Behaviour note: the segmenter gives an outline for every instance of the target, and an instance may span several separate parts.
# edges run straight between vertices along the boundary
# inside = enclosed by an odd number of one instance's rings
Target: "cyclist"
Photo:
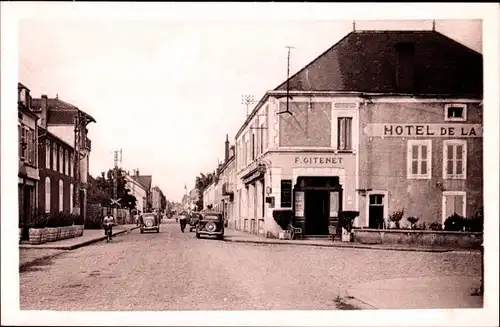
[[[109,211],[105,216],[103,220],[104,229],[105,233],[106,236],[108,231],[108,229],[112,236],[112,227],[114,223],[114,218],[110,215]]]

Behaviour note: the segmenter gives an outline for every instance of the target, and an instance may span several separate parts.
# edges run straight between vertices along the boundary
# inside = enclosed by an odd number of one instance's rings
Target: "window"
[[[442,201],[442,223],[444,223],[447,218],[455,213],[463,217],[467,216],[466,215],[466,192],[462,191],[444,191]]]
[[[466,140],[445,140],[443,143],[443,178],[448,179],[466,179],[467,154],[467,144]]]
[[[61,180],[59,180],[59,212],[63,211],[63,201],[64,197],[63,186],[63,181]]]
[[[23,156],[22,157],[23,152],[22,147],[23,149],[23,132],[22,125],[18,123],[18,145],[19,143],[18,154],[20,160],[21,160]]]
[[[58,170],[61,174],[64,173],[63,167],[64,169],[63,150],[63,149],[60,145],[59,148],[59,159]]]
[[[432,148],[432,140],[408,140],[407,168],[407,178],[414,179],[431,179]]]
[[[70,153],[69,155],[69,159],[70,167],[69,166],[70,172],[70,176],[73,177],[74,173],[74,159],[73,154]]]
[[[447,104],[446,103],[444,112],[445,116],[445,121],[466,121],[467,105],[465,104]]]
[[[338,150],[343,151],[352,151],[352,117],[339,117],[338,120]]]
[[[45,157],[45,167],[49,169],[50,169],[50,141],[48,140],[46,140]]]
[[[265,138],[264,146],[265,146],[267,150],[268,146],[268,138],[269,132],[270,114],[269,105],[267,105],[266,108],[266,122],[265,124],[266,130],[263,130]]]
[[[246,155],[247,153],[247,146],[246,137],[245,133],[242,137],[242,148],[243,146],[242,153],[243,151],[242,160],[242,164],[241,168],[242,168],[246,165],[247,161]]]
[[[73,184],[70,184],[69,191],[69,200],[70,206],[69,204],[70,213],[74,212],[73,211],[73,203],[74,189]]]
[[[251,149],[252,157],[252,161],[255,160],[256,155],[255,150],[255,133],[252,133],[251,142]]]
[[[266,132],[266,129],[264,124],[261,124],[260,129],[260,149],[259,154],[262,154],[264,151],[264,136]]]
[[[69,161],[68,152],[66,149],[64,152],[64,173],[65,175],[69,175]]]
[[[51,202],[51,185],[50,178],[47,176],[45,179],[45,212],[49,213],[50,212]]]
[[[292,180],[281,180],[281,207],[284,208],[289,208],[291,207],[292,193]]]
[[[57,145],[54,143],[52,143],[52,155],[53,153],[52,160],[52,170],[57,171]]]

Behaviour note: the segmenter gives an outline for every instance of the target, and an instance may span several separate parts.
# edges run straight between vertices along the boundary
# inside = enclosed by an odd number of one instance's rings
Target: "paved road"
[[[22,271],[20,275],[21,309],[96,310],[200,310],[303,309],[308,310],[335,309],[335,299],[353,284],[381,279],[443,275],[480,275],[480,255],[466,253],[435,253],[405,252],[281,245],[266,245],[226,242],[208,239],[196,239],[194,233],[181,233],[177,223],[163,223],[161,233],[140,234],[138,230],[116,238],[109,244],[103,242],[66,252],[52,259]]]

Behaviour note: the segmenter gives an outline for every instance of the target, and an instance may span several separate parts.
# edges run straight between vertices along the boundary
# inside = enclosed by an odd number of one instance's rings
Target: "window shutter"
[[[460,148],[462,148],[462,168],[460,173],[466,178],[467,178],[466,164],[467,162],[467,148],[466,144]]]

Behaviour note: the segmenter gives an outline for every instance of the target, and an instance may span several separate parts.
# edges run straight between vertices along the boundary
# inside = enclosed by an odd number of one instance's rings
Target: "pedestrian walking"
[[[187,212],[182,212],[179,216],[180,226],[181,228],[181,232],[184,232],[185,226],[186,228],[187,218]]]

